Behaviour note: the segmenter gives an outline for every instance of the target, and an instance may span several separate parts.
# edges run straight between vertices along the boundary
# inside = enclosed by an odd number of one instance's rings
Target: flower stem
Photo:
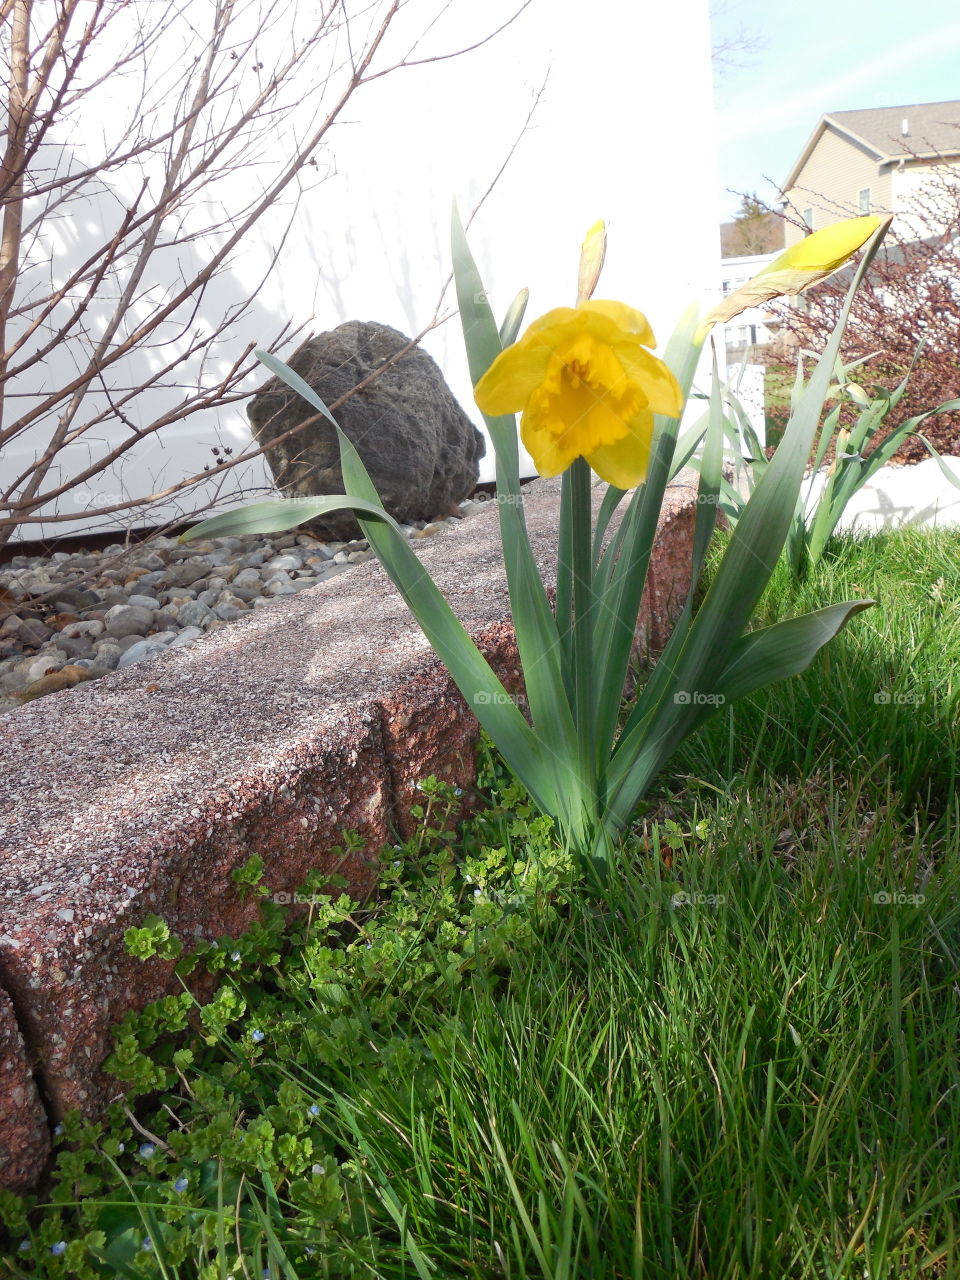
[[[593,649],[594,602],[592,548],[591,472],[588,464],[580,457],[573,462],[569,472],[570,490],[573,596],[574,713],[577,729],[581,777],[591,811],[587,816],[587,829],[591,832],[600,824],[600,800],[596,738]]]

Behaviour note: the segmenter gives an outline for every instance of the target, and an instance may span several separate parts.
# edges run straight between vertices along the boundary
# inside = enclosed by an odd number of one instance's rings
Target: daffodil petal
[[[679,417],[683,407],[683,393],[675,377],[663,362],[641,347],[619,342],[614,349],[631,381],[641,384],[647,400],[647,407],[654,412],[673,418]]]
[[[653,415],[648,411],[641,411],[628,425],[628,433],[616,442],[599,447],[586,455],[586,460],[593,471],[607,483],[621,489],[630,489],[645,481],[648,468],[653,428]]]
[[[522,420],[520,433],[522,442],[533,461],[538,473],[545,478],[553,477],[565,471],[580,454],[575,442],[571,441],[569,437],[559,437],[549,430],[541,427],[537,419],[525,414]]]
[[[534,389],[546,378],[553,355],[550,347],[539,342],[528,342],[525,334],[523,339],[505,349],[494,361],[476,385],[474,395],[477,404],[484,413],[494,416],[522,411]]]
[[[562,307],[551,310],[531,323],[522,336],[520,341],[524,342],[547,333],[553,334],[563,332],[569,328],[573,330],[583,326],[583,308]]]
[[[656,346],[654,334],[646,316],[625,304],[611,300],[590,300],[581,304],[579,309],[590,314],[600,315],[612,321],[620,330],[624,330],[645,346],[652,347]]]

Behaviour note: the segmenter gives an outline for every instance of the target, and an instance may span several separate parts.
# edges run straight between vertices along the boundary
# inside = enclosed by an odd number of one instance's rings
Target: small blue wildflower
[[[156,1148],[155,1144],[149,1142],[145,1142],[139,1148],[139,1154],[142,1158],[147,1159],[151,1158],[154,1155]]]
[[[309,1107],[309,1111],[312,1115],[316,1116],[320,1114],[320,1107],[315,1103]]]
[[[29,1239],[25,1239],[20,1242],[17,1250],[22,1254],[30,1252],[32,1247],[31,1243]]]
[[[265,1034],[262,1030],[256,1029],[251,1032],[251,1038],[255,1043],[259,1043],[264,1040]]]
[[[263,1269],[263,1280],[271,1280],[272,1276],[271,1268],[268,1266]]]
[[[234,951],[231,955],[231,961],[237,962],[241,960],[241,955],[239,951]]]
[[[454,796],[461,796],[463,793],[463,789],[459,787],[454,787]]]
[[[143,1240],[141,1246],[141,1250],[146,1251],[151,1251],[153,1248],[153,1243],[150,1237],[146,1236]]]
[[[55,1136],[59,1136],[63,1134],[64,1130],[64,1127],[62,1123],[58,1123],[55,1127],[53,1132]]]
[[[182,1193],[186,1191],[189,1185],[189,1181],[187,1177],[181,1176],[174,1182],[174,1188],[178,1193]]]
[[[311,1167],[311,1172],[315,1175],[322,1176],[326,1174],[325,1165],[316,1163]]]
[[[305,1245],[305,1253],[309,1256],[313,1256],[316,1252],[316,1248],[311,1245]]]
[[[50,1252],[55,1256],[61,1256],[66,1250],[67,1246],[65,1241],[60,1241],[50,1246]]]
[[[118,1142],[118,1153],[122,1155],[125,1151],[125,1144],[122,1142]]]

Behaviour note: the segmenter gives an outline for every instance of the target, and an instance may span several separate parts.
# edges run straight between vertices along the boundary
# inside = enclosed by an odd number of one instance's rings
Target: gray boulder
[[[482,437],[452,395],[437,364],[423,349],[415,348],[332,412],[341,428],[356,447],[388,512],[403,524],[443,515],[473,492],[478,479],[478,463],[486,448]],[[409,343],[399,331],[377,323],[352,321],[304,342],[287,362],[330,406]],[[331,495],[344,491],[335,431],[327,419],[320,419],[265,452],[278,487],[289,497]],[[313,408],[274,377],[252,398],[247,411],[255,438],[262,445],[315,414]],[[325,537],[349,539],[359,536],[359,528],[350,512],[336,512],[310,522],[308,527]]]

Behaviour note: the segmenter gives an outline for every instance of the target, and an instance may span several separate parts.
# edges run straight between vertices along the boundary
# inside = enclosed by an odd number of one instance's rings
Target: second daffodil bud
[[[705,317],[704,328],[728,321],[751,307],[759,306],[779,296],[797,295],[843,266],[854,253],[862,247],[886,220],[873,216],[865,216],[840,221],[808,236],[793,245],[746,283],[729,295]]]

